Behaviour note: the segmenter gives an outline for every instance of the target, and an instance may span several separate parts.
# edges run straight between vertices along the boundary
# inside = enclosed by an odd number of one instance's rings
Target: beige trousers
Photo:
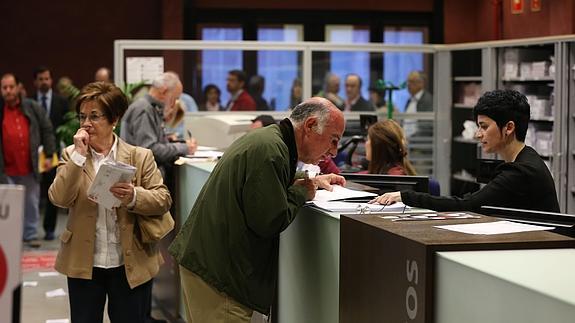
[[[220,292],[208,284],[194,273],[179,265],[182,288],[188,323],[249,323],[254,311],[240,304],[224,293]]]

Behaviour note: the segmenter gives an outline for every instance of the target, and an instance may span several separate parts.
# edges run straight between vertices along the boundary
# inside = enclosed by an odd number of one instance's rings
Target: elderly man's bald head
[[[337,153],[337,145],[343,134],[345,127],[345,123],[343,113],[330,101],[324,98],[317,97],[313,97],[297,105],[292,112],[290,119],[293,123],[299,159],[305,163],[316,164],[320,161],[331,157],[335,157]]]

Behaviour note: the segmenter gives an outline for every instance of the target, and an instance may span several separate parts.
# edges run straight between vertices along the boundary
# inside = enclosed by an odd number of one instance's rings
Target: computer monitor
[[[541,211],[521,209],[490,206],[482,206],[480,212],[480,213],[485,215],[508,219],[513,221],[531,224],[555,227],[554,232],[572,237],[575,237],[575,215]]]
[[[360,114],[360,125],[362,132],[362,136],[367,136],[368,132],[368,129],[372,124],[377,123],[378,119],[377,115],[365,114]]]
[[[189,120],[185,126],[201,145],[215,147],[219,149],[225,149],[231,145],[236,139],[244,135],[250,128],[252,121],[256,116],[251,114],[236,114],[227,112],[218,114],[196,117]]]
[[[340,175],[344,176],[346,180],[373,187],[379,189],[379,194],[384,194],[382,193],[404,190],[410,190],[427,193],[429,192],[429,178],[426,176],[410,176],[394,175],[372,174],[342,173]]]

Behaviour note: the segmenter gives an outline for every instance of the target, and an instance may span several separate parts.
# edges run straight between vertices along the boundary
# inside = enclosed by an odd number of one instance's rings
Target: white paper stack
[[[136,168],[130,165],[121,162],[113,161],[105,161],[100,167],[97,174],[88,191],[88,198],[110,210],[121,205],[121,201],[114,196],[110,191],[111,186],[119,182],[126,183],[130,183],[135,174]]]

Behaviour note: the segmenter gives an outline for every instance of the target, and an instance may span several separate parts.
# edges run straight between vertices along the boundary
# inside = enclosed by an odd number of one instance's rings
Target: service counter
[[[375,215],[341,215],[306,206],[301,210],[292,224],[280,235],[278,293],[277,306],[273,314],[275,322],[285,323],[296,322],[332,323],[341,322],[449,322],[442,319],[435,320],[436,315],[443,317],[458,315],[444,310],[459,309],[446,304],[451,298],[446,297],[461,279],[451,281],[447,268],[466,267],[465,263],[446,251],[474,251],[526,249],[542,249],[541,254],[554,258],[549,249],[558,248],[575,248],[575,240],[550,232],[533,232],[487,236],[474,236],[437,229],[434,225],[492,221],[496,219],[484,216],[480,219],[398,222],[393,223]],[[177,201],[177,230],[186,219],[200,191],[216,163],[208,162],[178,166]],[[457,297],[462,302],[471,307],[477,300]],[[461,275],[465,277],[472,275],[472,270]],[[493,267],[493,275],[497,275],[497,268]],[[526,266],[527,272],[535,267]],[[531,277],[536,281],[537,275]]]
[[[450,323],[464,322],[469,323],[489,322],[494,323],[512,323],[543,322],[566,323],[575,321],[575,276],[572,271],[575,266],[575,248],[545,250],[511,250],[444,252],[437,253],[437,269],[435,297],[435,322]]]

